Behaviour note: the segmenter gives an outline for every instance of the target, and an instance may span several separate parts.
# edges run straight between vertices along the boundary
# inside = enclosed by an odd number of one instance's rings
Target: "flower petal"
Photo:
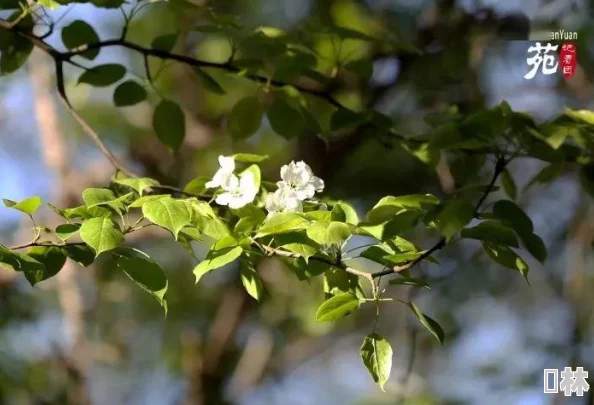
[[[218,159],[221,169],[222,170],[229,173],[234,171],[235,169],[235,162],[234,157],[230,156],[231,157],[227,157],[220,155]]]
[[[231,193],[227,192],[226,192],[217,196],[217,197],[215,200],[216,203],[220,205],[228,205],[231,200],[233,199],[233,195]]]
[[[225,191],[229,191],[230,192],[236,190],[239,186],[239,179],[233,174],[226,174],[224,178],[221,180],[220,185]]]

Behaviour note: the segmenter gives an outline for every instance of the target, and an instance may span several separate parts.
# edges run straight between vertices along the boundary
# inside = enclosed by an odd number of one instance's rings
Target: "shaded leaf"
[[[154,110],[152,123],[154,131],[161,142],[171,150],[175,152],[180,148],[184,140],[185,134],[185,116],[182,110],[178,104],[169,100],[162,100]]]
[[[518,240],[513,230],[500,222],[493,220],[488,220],[481,223],[475,227],[471,228],[466,228],[461,231],[461,236],[464,238],[468,238],[515,247],[519,247]]]
[[[146,100],[147,96],[147,92],[144,87],[134,81],[130,80],[122,83],[117,86],[114,92],[113,99],[115,105],[119,107],[126,106],[130,106]]]
[[[506,169],[504,169],[501,174],[501,184],[505,192],[511,200],[515,200],[517,197],[517,187],[513,177],[510,172]]]
[[[248,261],[243,261],[240,270],[240,275],[242,283],[248,294],[258,301],[260,300],[263,295],[264,291],[264,287],[262,281],[260,277],[257,273],[252,263]]]
[[[206,73],[203,69],[195,68],[194,71],[196,74],[196,76],[202,85],[208,90],[216,94],[221,95],[225,94],[225,91],[220,85],[210,74]]]
[[[257,132],[261,124],[263,113],[263,109],[257,97],[245,97],[235,104],[229,115],[227,122],[227,128],[234,140],[242,140],[250,137]]]
[[[37,267],[31,266],[24,269],[25,276],[32,286],[40,282],[56,275],[63,267],[66,261],[66,256],[59,247],[33,247],[26,253],[32,258],[43,265],[43,267]]]
[[[126,73],[125,67],[119,64],[105,64],[103,65],[95,66],[84,72],[78,79],[78,83],[85,83],[97,87],[106,87],[122,79]]]
[[[67,49],[72,50],[79,47],[99,42],[99,38],[93,27],[83,20],[76,20],[63,28],[61,34],[62,40]],[[90,60],[95,59],[99,53],[100,49],[94,49],[83,53],[79,55]]]
[[[435,219],[436,225],[439,232],[447,239],[449,239],[463,229],[465,225],[469,223],[474,218],[474,206],[469,200],[456,198],[447,202],[444,207]]]
[[[119,256],[117,263],[118,267],[132,280],[138,285],[157,299],[167,314],[167,303],[164,297],[168,287],[168,281],[165,273],[158,264],[148,257],[135,257]]]
[[[77,224],[63,224],[56,227],[55,232],[58,237],[63,241],[67,240],[78,232],[80,228],[81,224],[75,223]]]
[[[151,48],[160,50],[170,52],[174,47],[178,37],[177,32],[172,34],[168,34],[156,37],[151,43]]]
[[[62,250],[67,257],[81,265],[87,267],[93,263],[96,257],[94,251],[88,246],[83,244],[77,245],[69,245],[62,247]]]
[[[445,341],[445,335],[440,325],[434,320],[428,316],[422,313],[420,309],[412,301],[408,303],[409,307],[425,328],[443,345]]]

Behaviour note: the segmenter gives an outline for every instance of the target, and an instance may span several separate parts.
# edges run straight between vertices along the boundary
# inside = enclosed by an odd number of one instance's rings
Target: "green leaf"
[[[148,257],[135,257],[119,256],[117,263],[118,267],[132,280],[138,285],[157,299],[167,314],[167,303],[164,296],[168,287],[168,281],[165,273],[158,264]]]
[[[168,34],[156,37],[151,43],[151,48],[160,50],[168,52],[171,52],[176,42],[178,37],[178,33],[174,33],[172,34]]]
[[[239,234],[250,234],[258,227],[263,223],[266,217],[265,213],[260,209],[251,205],[249,205],[243,208],[251,207],[249,215],[240,215],[241,217],[235,226],[235,232]]]
[[[505,192],[509,197],[510,199],[515,200],[517,197],[517,187],[513,177],[510,172],[506,169],[504,169],[501,174],[501,184]]]
[[[104,64],[91,68],[83,73],[78,79],[78,83],[85,83],[97,87],[104,87],[109,86],[123,78],[126,73],[125,67],[119,64]]]
[[[358,276],[348,273],[341,269],[331,266],[329,266],[324,273],[324,292],[331,295],[338,295],[344,293],[350,293],[360,298],[365,298],[361,288]],[[310,266],[318,262],[313,260],[309,262]]]
[[[62,40],[67,49],[71,50],[99,42],[99,38],[93,27],[83,20],[76,20],[63,28],[61,34]],[[94,49],[83,53],[79,55],[90,60],[95,59],[99,53],[100,49]]]
[[[252,263],[246,260],[242,262],[242,266],[240,268],[240,275],[243,286],[250,296],[252,296],[255,300],[260,301],[264,293],[264,287],[262,281],[260,277],[257,273]]]
[[[420,309],[411,301],[408,304],[409,307],[425,328],[443,345],[445,341],[445,335],[440,325],[434,320],[428,316],[422,313]]]
[[[387,340],[381,336],[375,333],[369,334],[371,335],[366,336],[360,349],[360,353],[362,361],[372,377],[375,383],[384,391],[384,385],[388,380],[391,372],[393,352],[391,346]]]
[[[519,247],[518,240],[513,230],[500,222],[492,220],[488,220],[481,223],[475,227],[463,229],[460,234],[464,238],[468,238],[515,247]]]
[[[356,225],[360,222],[356,211],[351,205],[344,202],[340,202],[335,204],[331,212],[331,221],[343,222],[354,225]]]
[[[594,163],[591,163],[580,166],[580,174],[579,176],[581,185],[584,189],[590,196],[594,197]]]
[[[265,236],[270,235],[305,229],[310,222],[297,213],[287,212],[280,212],[282,213],[277,213],[269,217],[263,224],[256,236],[257,239]]]
[[[533,257],[543,264],[546,259],[547,255],[547,249],[544,243],[540,237],[534,233],[530,234],[519,235],[524,246]]]
[[[101,217],[107,218],[111,217],[112,213],[109,209],[102,207],[98,206],[90,207],[85,205],[77,207],[64,209],[64,217],[67,219],[78,219],[76,218],[87,219]]]
[[[312,256],[320,249],[320,245],[307,237],[306,232],[302,231],[274,235],[274,240],[276,244],[284,249],[298,254],[304,258],[306,262]]]
[[[360,303],[359,299],[354,295],[350,293],[345,293],[343,294],[335,295],[321,304],[317,311],[316,318],[318,322],[330,322],[342,318],[351,313],[359,307]]]
[[[0,58],[0,75],[7,75],[14,72],[24,65],[33,49],[33,46],[32,42],[14,32],[1,30],[0,33],[0,49],[1,53]],[[27,29],[26,31],[31,31]],[[16,25],[20,26],[21,24]]]
[[[248,138],[255,134],[260,127],[263,114],[263,110],[257,97],[245,97],[235,104],[228,117],[227,124],[227,129],[234,140],[243,140]]]
[[[105,205],[111,208],[120,215],[125,208],[125,203],[132,195],[131,193],[118,197],[116,197],[112,190],[103,188],[88,188],[83,191],[83,200],[89,209]]]
[[[193,271],[196,277],[196,283],[198,283],[202,277],[204,275],[210,271],[224,266],[232,262],[241,256],[243,250],[241,246],[219,248],[217,249],[215,245],[207,254],[203,261],[196,266]]]
[[[56,8],[61,5],[61,4],[53,0],[38,0],[38,4],[42,5],[42,6],[51,9],[49,10],[53,10]]]
[[[447,239],[449,239],[463,229],[465,225],[469,223],[474,218],[474,206],[469,200],[456,198],[447,202],[444,207],[435,219],[438,231]]]
[[[237,161],[235,162],[250,163],[259,163],[269,159],[269,155],[262,155],[246,153],[238,153],[231,156]]]
[[[428,194],[423,195],[408,195],[396,197],[392,196],[388,196],[381,199],[367,214],[367,221],[370,225],[379,224],[387,221],[400,212],[408,210],[415,210],[424,211],[430,209],[439,204],[439,200],[435,196]]]
[[[141,197],[144,190],[150,187],[157,186],[159,185],[159,182],[151,178],[125,178],[121,179],[117,179],[113,182],[129,187],[138,192]]]
[[[225,91],[220,85],[210,74],[206,73],[203,69],[195,68],[194,71],[196,74],[196,76],[204,88],[216,94],[220,95],[224,95]]]
[[[150,201],[157,200],[163,198],[172,197],[169,195],[147,195],[141,197],[134,201],[129,205],[129,208],[140,208],[146,203]]]
[[[327,223],[318,221],[311,226],[307,227],[306,231],[309,238],[322,245],[325,245],[337,243],[341,243],[348,239],[351,235],[351,230],[347,224],[340,222],[333,222]]]
[[[564,161],[559,163],[555,163],[545,167],[530,180],[524,188],[524,191],[533,185],[539,183],[549,183],[553,180],[558,177],[565,171],[565,165]]]
[[[111,250],[121,245],[124,241],[124,237],[119,227],[115,222],[108,218],[93,218],[83,222],[79,232],[82,240],[95,250],[97,256],[103,252]]]
[[[306,261],[304,257],[301,257],[290,260],[288,263],[290,268],[295,274],[299,280],[303,281],[320,275],[333,268],[330,264],[320,261]]]
[[[510,227],[514,229],[519,236],[533,234],[533,224],[530,218],[526,214],[518,205],[511,201],[505,200],[500,200],[495,203],[493,207],[493,214],[499,219],[506,222]]]
[[[286,139],[294,138],[302,134],[306,127],[304,118],[301,112],[289,103],[282,97],[276,96],[267,112],[267,118],[273,130],[278,134]]]
[[[38,210],[42,203],[42,199],[38,196],[34,196],[26,199],[19,202],[11,201],[13,200],[3,199],[3,201],[5,206],[22,212],[31,216]]]
[[[400,277],[391,280],[388,282],[392,285],[405,285],[423,287],[429,289],[431,289],[429,285],[425,280],[418,278],[403,276],[402,273],[398,273]]]
[[[176,239],[179,232],[182,228],[190,223],[191,217],[191,213],[187,205],[182,201],[177,200],[170,197],[166,197],[158,199],[153,199],[148,201],[142,205],[142,211],[144,216],[152,222],[170,231]]]
[[[93,250],[89,246],[82,244],[78,245],[71,245],[63,246],[62,250],[67,257],[85,267],[87,267],[93,263],[95,259],[95,254]]]
[[[527,275],[529,270],[528,266],[524,260],[511,249],[509,247],[490,243],[483,243],[483,248],[492,260],[508,268],[518,270],[527,280]]]
[[[55,232],[58,237],[63,241],[67,240],[74,235],[79,232],[79,231],[81,224],[63,224],[56,227]]]
[[[379,240],[388,240],[393,238],[404,233],[413,229],[422,215],[422,213],[418,211],[403,211],[396,215],[382,226],[383,230],[380,236]]]
[[[26,5],[26,3],[21,3],[17,0],[0,0],[0,10],[16,9],[20,9],[21,8],[20,4],[22,4]]]
[[[205,185],[205,184],[212,179],[205,177],[197,177],[192,180],[188,183],[186,185],[183,189],[183,191],[189,193],[197,195],[204,193],[207,189]]]
[[[43,267],[37,267],[33,266],[27,267],[23,270],[25,275],[25,276],[32,286],[38,283],[54,276],[62,269],[66,261],[66,257],[60,248],[54,247],[33,247],[26,253],[32,258],[43,265]]]
[[[15,271],[21,271],[27,274],[33,274],[46,271],[44,265],[28,255],[10,250],[2,245],[0,245],[0,267],[11,269]]]
[[[122,83],[117,86],[114,92],[113,99],[115,106],[119,107],[128,106],[134,105],[147,99],[147,93],[146,89],[135,81],[130,80]]]
[[[153,128],[160,141],[171,150],[175,152],[180,148],[183,143],[185,135],[185,117],[184,113],[178,104],[172,101],[166,100],[162,100],[155,109],[152,122]]]

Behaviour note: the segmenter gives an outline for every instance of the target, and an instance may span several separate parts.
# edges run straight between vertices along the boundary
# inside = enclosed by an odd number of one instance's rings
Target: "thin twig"
[[[436,244],[417,258],[409,262],[399,265],[394,266],[393,268],[371,274],[373,278],[375,278],[394,273],[405,271],[410,269],[423,260],[431,256],[434,252],[443,248],[446,244],[446,238],[441,238]],[[488,196],[493,190],[498,177],[502,174],[509,161],[499,157],[496,163],[494,173],[489,184],[481,197],[475,206],[474,212],[476,217],[479,213],[480,209]]]

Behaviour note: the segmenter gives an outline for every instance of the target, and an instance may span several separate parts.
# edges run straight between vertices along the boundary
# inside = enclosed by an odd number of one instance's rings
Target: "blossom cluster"
[[[315,175],[309,165],[302,161],[296,162],[292,161],[287,165],[282,165],[280,172],[281,181],[276,182],[278,189],[274,192],[267,195],[265,202],[265,208],[269,213],[284,212],[303,212],[302,202],[313,197],[318,192],[322,192],[324,188],[324,181]],[[235,209],[240,208],[254,201],[259,190],[252,172],[246,171],[239,176],[235,175],[235,161],[233,157],[219,156],[219,163],[220,167],[211,180],[204,185],[208,188],[220,188],[224,191],[216,197],[215,202],[220,205],[228,206]]]

